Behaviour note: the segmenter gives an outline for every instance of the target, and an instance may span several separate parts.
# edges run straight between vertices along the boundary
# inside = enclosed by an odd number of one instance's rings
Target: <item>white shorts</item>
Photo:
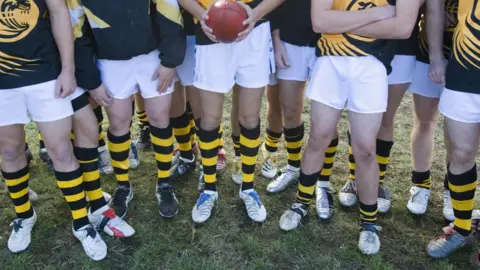
[[[195,36],[187,36],[187,41],[186,52],[185,57],[183,63],[176,68],[177,76],[182,86],[192,86],[193,84],[195,72],[195,40],[196,40]]]
[[[416,60],[416,56],[399,55],[395,55],[395,56],[391,64],[392,68],[392,71],[388,77],[388,84],[398,84],[411,83],[413,79]]]
[[[414,75],[413,80],[409,88],[409,92],[430,98],[440,98],[443,90],[443,85],[432,82],[429,77],[428,73],[429,65],[423,62],[417,61],[416,63]]]
[[[148,54],[140,55],[128,60],[98,60],[98,66],[101,73],[101,77],[104,84],[113,95],[114,99],[125,99],[138,92],[139,88],[143,98],[151,98],[171,94],[173,91],[173,84],[166,92],[161,94],[157,92],[158,80],[153,81],[151,80],[152,76],[160,65],[159,52],[160,51],[156,50]]]
[[[16,124],[25,124],[29,123],[31,119],[36,122],[51,122],[66,118],[74,114],[71,102],[71,96],[64,98],[55,98],[55,90],[56,80],[43,83],[18,88],[3,90],[0,89],[0,126],[6,126]]]
[[[480,123],[480,94],[467,93],[463,92],[455,91],[445,88],[444,88],[440,98],[439,110],[444,116],[457,121],[465,123]]]
[[[378,59],[373,56],[359,57],[335,56],[322,56],[317,59],[311,79],[305,95],[315,101],[319,102],[342,111],[346,106],[348,110],[359,113],[381,113],[386,112],[388,96],[388,82],[386,68]]]
[[[228,93],[235,84],[248,88],[262,88],[268,85],[271,73],[275,73],[275,68],[273,60],[273,49],[270,30],[270,24],[267,22],[255,27],[250,34],[243,41],[227,44],[223,43],[219,43],[208,45],[196,45],[196,60],[194,86],[200,89],[224,94]]]
[[[316,60],[315,48],[306,46],[298,46],[287,43],[282,41],[285,48],[290,66],[284,69],[276,67],[276,76],[273,76],[270,80],[270,85],[277,84],[276,79],[294,81],[299,81],[303,82],[307,81],[310,77]]]

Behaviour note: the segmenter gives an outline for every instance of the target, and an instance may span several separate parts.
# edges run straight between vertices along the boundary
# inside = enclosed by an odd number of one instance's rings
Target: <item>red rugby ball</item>
[[[210,8],[208,15],[207,25],[213,30],[213,33],[219,42],[228,43],[234,42],[237,38],[239,33],[246,29],[248,25],[243,25],[243,21],[247,19],[248,16],[245,10],[240,4],[233,0],[216,0]]]

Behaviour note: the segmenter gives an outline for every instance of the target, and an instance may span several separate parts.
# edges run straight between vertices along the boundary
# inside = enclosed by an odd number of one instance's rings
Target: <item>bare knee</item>
[[[66,141],[58,143],[54,145],[47,145],[47,149],[50,157],[55,165],[58,163],[67,165],[72,163],[75,159],[74,157],[72,148],[71,143],[68,139]]]
[[[434,132],[435,129],[437,124],[437,120],[422,120],[416,119],[414,126],[417,131],[422,134],[429,134],[433,132]]]
[[[98,127],[96,121],[93,119],[88,119],[81,117],[80,118],[74,117],[74,131],[76,139],[75,140],[83,141],[87,141],[92,143],[96,143],[98,140]]]
[[[24,151],[25,145],[18,143],[19,144],[14,144],[2,145],[2,146],[0,150],[1,155],[4,162],[16,162],[23,154],[24,156]]]
[[[376,162],[376,145],[375,141],[369,142],[365,141],[361,141],[357,142],[353,141],[352,149],[355,157],[355,160],[359,162],[369,163]]]
[[[201,120],[201,125],[202,129],[210,131],[215,129],[219,127],[222,119],[221,118],[221,114],[207,114],[209,115],[204,115],[204,116]]]
[[[117,136],[121,136],[129,132],[131,121],[131,117],[125,117],[117,116],[115,117],[110,117],[109,122],[109,129],[111,133]]]
[[[259,124],[259,115],[249,114],[243,114],[239,115],[239,121],[242,126],[248,129],[252,129],[257,127]]]
[[[298,104],[286,102],[282,104],[283,115],[285,124],[286,127],[291,128],[298,126],[301,123],[298,123],[301,118],[302,110],[302,106],[298,106]]]
[[[319,153],[323,153],[329,145],[331,138],[333,135],[326,131],[316,130],[312,130],[309,137],[308,145],[308,149]]]
[[[477,152],[477,150],[475,146],[462,145],[455,145],[451,151],[452,162],[456,163],[457,164],[465,164],[474,163]]]
[[[151,115],[147,115],[149,120],[149,123],[153,126],[160,128],[164,128],[168,127],[169,123],[170,120],[168,111],[164,110],[160,111],[162,112],[157,112],[154,114],[150,116]]]

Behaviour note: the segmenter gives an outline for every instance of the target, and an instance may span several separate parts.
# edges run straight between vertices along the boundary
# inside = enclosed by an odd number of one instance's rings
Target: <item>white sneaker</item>
[[[257,192],[253,189],[247,189],[249,190],[240,191],[239,194],[240,197],[244,202],[248,215],[253,221],[258,222],[262,222],[266,220],[267,214],[266,209],[261,201],[261,200]]]
[[[38,200],[38,194],[36,192],[29,188],[29,193],[28,191],[29,196],[29,200],[32,202],[34,202]]]
[[[317,181],[316,186],[316,212],[318,217],[323,220],[327,220],[331,219],[334,213],[334,208],[332,192],[330,190],[329,186],[329,182],[319,181]]]
[[[277,160],[277,153],[272,153],[266,150],[265,145],[264,143],[261,148],[264,160],[262,166],[262,174],[265,178],[270,179],[272,179],[277,175],[278,171],[277,164],[276,166]]]
[[[300,168],[296,168],[289,165],[287,165],[287,167],[282,170],[282,174],[279,176],[274,180],[269,183],[266,190],[270,193],[278,193],[285,190],[287,188],[293,183],[297,181],[299,181],[298,180],[300,176]]]
[[[83,227],[76,231],[72,228],[73,233],[76,238],[81,242],[85,252],[88,257],[95,261],[99,261],[104,259],[107,254],[107,246],[101,237],[93,227],[93,226],[89,224]]]
[[[131,143],[129,155],[128,160],[129,158],[129,167],[130,169],[134,169],[138,168],[140,164],[140,160],[138,152],[136,147],[135,144]]]
[[[378,208],[378,212],[381,213],[386,213],[390,210],[391,204],[391,194],[389,188],[384,184],[379,184],[378,195],[377,200]]]
[[[379,233],[377,232],[381,231],[381,227],[376,225],[370,224],[362,224],[361,227],[358,246],[361,252],[366,255],[372,255],[378,253],[380,249],[380,242]]]
[[[304,204],[298,203],[294,203],[291,208],[285,211],[284,213],[281,217],[279,223],[280,229],[284,231],[290,231],[295,229],[301,224],[301,220],[306,216],[308,212],[308,208]]]
[[[356,204],[357,202],[357,190],[355,181],[349,179],[343,187],[341,191],[339,193],[339,201],[342,206],[346,207],[350,207]]]
[[[102,230],[107,234],[115,238],[124,238],[132,236],[136,232],[133,228],[123,220],[116,215],[113,209],[106,205],[92,213],[90,208],[88,214],[88,218],[90,222],[95,228],[97,231]]]
[[[242,165],[240,157],[235,157],[232,172],[232,179],[235,183],[239,185],[241,184],[243,180],[242,171]]]
[[[455,217],[454,218],[454,213],[451,201],[450,192],[449,190],[444,190],[443,193],[443,215],[446,220],[450,221],[454,221]]]
[[[13,228],[10,236],[8,240],[8,249],[13,253],[19,253],[25,251],[31,243],[31,232],[37,220],[37,214],[33,209],[34,212],[33,216],[27,219],[15,219],[9,226]]]
[[[100,173],[106,175],[110,175],[114,173],[114,170],[111,164],[111,160],[109,151],[107,150],[106,146],[104,146],[98,148],[99,154],[98,161],[99,169]]]
[[[411,195],[408,201],[407,206],[408,210],[413,214],[418,215],[422,215],[426,212],[428,205],[430,193],[430,189],[426,189],[421,187],[413,186],[410,190]]]
[[[195,223],[203,223],[210,218],[212,211],[216,201],[218,200],[218,192],[214,191],[205,190],[204,192],[200,194],[199,198],[192,211],[192,218]]]

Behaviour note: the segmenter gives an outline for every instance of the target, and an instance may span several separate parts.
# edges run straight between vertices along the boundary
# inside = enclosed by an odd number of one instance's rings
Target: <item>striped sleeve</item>
[[[166,67],[173,68],[183,63],[186,51],[186,35],[183,28],[183,19],[181,14],[180,7],[177,0],[152,0],[155,8],[155,20],[159,33],[159,47],[161,64]]]
[[[74,35],[75,57],[75,63],[76,71],[75,73],[78,85],[82,88],[88,90],[92,90],[97,88],[102,84],[100,74],[95,63],[91,31],[90,27],[80,0],[66,0],[69,11]]]

